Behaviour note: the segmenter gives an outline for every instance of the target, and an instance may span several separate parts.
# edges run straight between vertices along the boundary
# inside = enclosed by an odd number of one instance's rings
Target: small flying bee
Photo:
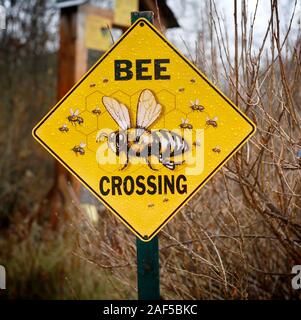
[[[190,79],[191,84],[192,83],[195,83],[197,81],[195,80],[197,79],[194,78]]]
[[[96,84],[95,83],[91,83],[90,86],[92,88],[96,86]]]
[[[201,146],[201,142],[199,141],[195,141],[191,144],[193,144],[193,146],[197,147]]]
[[[163,203],[165,203],[169,201],[169,199],[167,198],[163,198]]]
[[[177,90],[179,90],[179,92],[184,92],[185,90],[185,88],[181,87]]]
[[[96,115],[100,115],[101,113],[101,111],[99,107],[97,106],[96,108],[92,110],[92,113]]]
[[[121,170],[125,169],[128,165],[130,157],[137,157],[145,159],[148,166],[153,170],[159,170],[152,167],[150,160],[151,155],[157,157],[160,164],[173,171],[177,165],[183,164],[184,161],[179,162],[175,162],[173,157],[181,155],[189,149],[188,145],[184,138],[175,132],[164,129],[154,130],[150,131],[148,128],[159,116],[162,110],[161,105],[156,100],[155,96],[149,89],[145,89],[140,94],[137,107],[136,127],[132,127],[128,108],[122,103],[111,97],[104,96],[102,101],[106,109],[118,125],[120,129],[109,134],[99,131],[96,137],[96,141],[100,142],[102,137],[106,137],[108,146],[117,156],[124,154],[126,155],[126,161]]]
[[[221,148],[218,146],[215,147],[211,150],[216,153],[220,153],[221,152]]]
[[[103,81],[103,83],[107,83],[109,80],[106,78],[104,78]]]
[[[192,110],[197,111],[204,111],[205,107],[199,104],[199,100],[197,99],[194,101],[190,101],[191,105],[190,106]]]
[[[148,204],[148,208],[151,208],[155,206],[153,203],[149,203],[151,204]]]
[[[211,119],[208,117],[207,116],[206,123],[208,126],[211,126],[215,128],[219,125],[217,123],[218,117],[213,117],[215,118]]]
[[[66,124],[63,124],[60,128],[59,126],[59,130],[62,132],[68,132],[69,130],[69,129]]]
[[[193,127],[189,122],[188,124],[188,119],[183,119],[182,117],[181,124],[179,126],[181,127],[179,128],[192,130],[193,128]]]
[[[79,111],[78,109],[74,111],[71,108],[70,111],[70,115],[67,117],[68,121],[75,125],[78,124],[80,125],[81,124],[84,122],[83,118],[79,116]]]
[[[78,145],[75,145],[72,149],[72,151],[74,151],[76,155],[81,154],[79,155],[83,155],[85,154],[85,150],[84,149],[86,145],[86,144],[82,142]]]

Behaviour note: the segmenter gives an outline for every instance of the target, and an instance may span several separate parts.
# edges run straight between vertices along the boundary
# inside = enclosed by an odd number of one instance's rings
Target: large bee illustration
[[[72,149],[72,151],[74,151],[76,155],[81,154],[79,155],[84,155],[85,153],[85,149],[84,149],[86,146],[86,144],[82,142],[78,145],[75,145]]]
[[[71,108],[70,110],[70,114],[67,118],[69,122],[74,125],[78,124],[82,124],[84,122],[83,118],[79,116],[79,111],[78,109],[74,111]]]
[[[145,89],[141,93],[138,101],[136,123],[136,127],[132,127],[128,109],[125,105],[119,102],[112,97],[104,96],[102,100],[106,109],[121,129],[109,134],[100,131],[97,135],[96,140],[97,142],[101,141],[103,137],[107,137],[108,147],[118,156],[123,152],[126,156],[126,161],[121,170],[125,169],[128,165],[130,157],[139,157],[144,159],[149,167],[153,170],[158,170],[153,168],[150,162],[150,156],[155,156],[162,165],[171,170],[175,169],[177,165],[181,165],[185,161],[177,162],[171,159],[175,156],[180,155],[187,151],[189,148],[187,143],[182,136],[174,132],[164,129],[149,131],[148,127],[153,124],[160,114],[162,109],[161,105],[157,102],[155,96],[149,89]]]

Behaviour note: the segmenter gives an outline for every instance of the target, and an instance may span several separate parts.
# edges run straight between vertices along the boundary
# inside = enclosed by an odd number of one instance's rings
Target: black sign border
[[[144,18],[139,18],[123,35],[95,64],[71,89],[58,103],[34,128],[32,132],[33,136],[60,162],[75,176],[99,199],[114,213],[137,235],[144,241],[150,241],[160,230],[181,208],[187,202],[199,191],[202,187],[235,152],[255,133],[256,129],[255,125],[242,113],[235,107],[233,103],[216,88],[199,70],[175,48],[169,43],[157,29]],[[73,92],[102,61],[121,43],[132,30],[139,25],[143,27],[146,25],[154,31],[159,38],[163,41],[186,63],[205,81],[209,84],[211,88],[217,92],[233,109],[249,123],[252,128],[252,130],[245,138],[206,178],[202,182],[162,223],[149,235],[142,235],[134,228],[104,199],[92,188],[66,163],[50,148],[39,137],[36,132],[39,128],[64,101],[67,97],[73,93]]]

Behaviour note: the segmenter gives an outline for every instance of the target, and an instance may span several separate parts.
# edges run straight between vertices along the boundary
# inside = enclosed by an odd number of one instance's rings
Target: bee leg
[[[167,168],[171,170],[174,170],[178,164],[179,165],[180,165],[184,163],[186,161],[184,160],[180,162],[176,162],[171,160],[164,160],[163,158],[162,163],[166,168]]]
[[[119,169],[121,171],[125,169],[128,165],[129,164],[129,160],[128,156],[127,156],[125,164]]]
[[[178,162],[174,162],[175,165],[178,166],[176,165],[181,165],[185,163],[185,160]]]
[[[164,166],[169,169],[172,170],[174,170],[176,166],[175,165],[173,162],[162,162],[163,166]]]
[[[148,157],[145,158],[147,165],[150,166],[148,167],[154,171],[158,171],[158,169],[152,167],[152,166],[150,162]]]
[[[121,171],[125,169],[128,165],[128,162],[126,162],[119,170]]]

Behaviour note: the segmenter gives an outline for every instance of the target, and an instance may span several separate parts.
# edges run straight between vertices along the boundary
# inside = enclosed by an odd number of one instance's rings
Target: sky
[[[201,20],[201,13],[206,4],[206,0],[188,0],[184,1],[180,0],[168,0],[167,2],[177,18],[181,28],[169,29],[166,34],[168,39],[185,54],[189,52],[194,52],[199,31],[202,29]],[[255,22],[254,31],[255,36],[254,38],[255,46],[260,44],[263,38],[270,16],[270,0],[259,0],[258,5],[257,14]],[[234,13],[234,0],[215,0],[216,6],[221,18],[225,20],[229,36],[230,42],[234,40],[233,11]],[[282,24],[283,31],[287,29],[287,23],[289,20],[293,10],[295,0],[279,0],[280,9],[279,13]],[[297,8],[293,22],[292,31],[295,35],[300,27],[301,5],[301,1],[297,0]],[[257,0],[247,0],[249,23],[252,16],[253,18]],[[239,12],[241,9],[241,1],[237,0]]]
[[[196,49],[196,43],[199,33],[207,26],[202,26],[201,15],[204,14],[205,7],[209,0],[167,0],[167,3],[175,15],[180,25],[180,28],[167,29],[166,36],[179,50],[190,58],[195,56]],[[270,0],[258,0],[258,7],[254,31],[254,40],[255,48],[261,44],[270,16]],[[217,10],[221,18],[225,23],[229,37],[229,43],[233,42],[234,38],[233,16],[234,0],[215,0]],[[295,0],[278,0],[280,8],[279,12],[282,28],[284,33],[293,10]],[[297,0],[297,8],[292,26],[292,35],[300,34],[301,0]],[[89,0],[99,6],[107,8],[114,8],[114,0]],[[249,24],[251,20],[256,6],[257,0],[247,0]],[[57,28],[58,22],[58,10],[56,10],[57,14],[50,28]],[[113,33],[113,38],[116,41],[122,33],[116,29]],[[58,45],[58,40],[50,45],[54,51]],[[238,6],[238,11],[240,11],[241,0],[237,0]],[[231,53],[233,57],[233,48]]]

